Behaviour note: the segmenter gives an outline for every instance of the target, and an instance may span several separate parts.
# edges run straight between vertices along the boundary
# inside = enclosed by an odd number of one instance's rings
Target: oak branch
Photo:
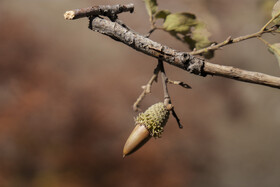
[[[134,9],[133,3],[126,5],[98,6],[68,11],[64,14],[65,19],[70,20],[85,17],[89,17],[91,22],[89,28],[92,30],[108,36],[115,40],[123,43],[136,50],[153,57],[185,70],[191,73],[202,76],[212,75],[213,76],[219,76],[236,80],[246,82],[277,88],[280,89],[280,78],[273,76],[257,72],[248,71],[232,67],[215,64],[209,62],[204,59],[191,55],[187,52],[181,52],[164,45],[163,45],[135,32],[124,24],[117,18],[117,14],[128,11],[132,13]],[[107,19],[101,16],[109,17],[111,19]]]

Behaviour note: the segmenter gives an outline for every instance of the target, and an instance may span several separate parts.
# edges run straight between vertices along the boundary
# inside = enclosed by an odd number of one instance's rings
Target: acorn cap
[[[148,108],[144,113],[140,113],[136,119],[135,120],[136,127],[134,129],[127,140],[124,147],[123,152],[123,157],[132,153],[139,149],[142,146],[152,137],[156,138],[161,137],[162,131],[163,133],[163,128],[166,124],[169,116],[169,110],[167,110],[166,106],[161,102],[156,104],[155,104]]]
[[[165,103],[160,102],[158,103],[157,103],[148,108],[144,113],[140,113],[135,120],[135,123],[138,124],[143,124],[149,131],[151,136],[155,137],[156,138],[161,137],[162,131],[163,133],[163,128],[166,124],[168,120],[169,116],[169,111],[164,104]]]

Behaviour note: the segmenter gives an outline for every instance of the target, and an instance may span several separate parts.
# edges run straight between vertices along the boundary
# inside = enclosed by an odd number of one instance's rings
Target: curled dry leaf
[[[280,0],[278,0],[275,4],[272,11],[272,18],[276,17],[275,18],[273,21],[275,24],[280,24],[280,14],[279,16],[280,12]]]
[[[274,54],[276,57],[278,61],[280,67],[280,43],[276,43],[268,46],[270,48],[268,48],[270,52]]]

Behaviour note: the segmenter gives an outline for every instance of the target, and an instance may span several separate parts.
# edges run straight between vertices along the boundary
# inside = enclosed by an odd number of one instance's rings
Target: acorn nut
[[[162,131],[163,133],[163,128],[166,124],[168,120],[169,115],[169,111],[164,104],[165,103],[160,102],[155,104],[151,106],[143,113],[141,113],[136,117],[135,122],[136,125],[134,129],[128,138],[124,146],[123,153],[123,157],[132,153],[139,149],[142,146],[152,137],[158,138],[161,137]]]

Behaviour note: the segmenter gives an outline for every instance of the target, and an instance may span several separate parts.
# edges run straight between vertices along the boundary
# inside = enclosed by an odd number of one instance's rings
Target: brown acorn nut
[[[137,150],[148,141],[151,137],[149,132],[145,126],[140,124],[137,124],[132,132],[128,138],[124,146],[123,151],[123,157],[125,157],[127,155],[131,154]]]
[[[152,137],[156,138],[161,137],[162,131],[163,133],[163,128],[167,122],[169,115],[169,111],[166,107],[162,102],[153,105],[147,109],[144,113],[140,113],[136,119],[135,120],[136,127],[134,129],[127,140],[124,146],[123,153],[123,157],[132,153],[139,149],[142,146]]]

